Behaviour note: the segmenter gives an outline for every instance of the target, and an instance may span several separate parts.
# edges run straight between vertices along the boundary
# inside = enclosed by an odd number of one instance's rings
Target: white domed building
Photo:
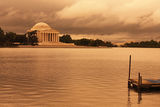
[[[39,22],[41,23],[38,23],[31,28],[31,29],[27,31],[27,33],[31,32],[35,32],[34,35],[37,36],[38,40],[38,45],[54,45],[58,43],[59,43],[59,33],[60,35],[59,31],[56,30],[52,28],[47,24],[43,22]]]

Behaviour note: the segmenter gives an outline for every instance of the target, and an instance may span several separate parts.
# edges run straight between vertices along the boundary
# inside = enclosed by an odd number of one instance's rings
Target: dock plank
[[[144,89],[147,89],[152,90],[153,89],[160,90],[160,79],[144,79],[140,73],[139,71],[138,76],[138,78],[136,79],[131,79],[131,59],[132,59],[130,54],[129,61],[129,68],[128,83],[128,88],[133,88],[137,90],[139,92]]]
[[[160,88],[160,80],[158,79],[144,79],[143,78],[142,83],[140,87],[144,89],[151,88]],[[139,87],[138,86],[138,79],[132,79],[128,80],[128,81],[130,85],[130,87],[135,88]]]

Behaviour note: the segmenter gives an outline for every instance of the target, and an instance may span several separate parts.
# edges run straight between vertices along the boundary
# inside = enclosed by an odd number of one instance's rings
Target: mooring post
[[[128,82],[128,87],[130,87],[130,81],[129,80],[130,80],[131,68],[131,56],[130,54],[129,61],[129,71]]]
[[[130,54],[129,65],[129,75],[128,80],[130,80],[131,67],[131,56]]]
[[[138,85],[137,89],[138,87],[138,92],[142,91],[141,90],[141,86],[142,80],[141,81],[142,78],[140,73],[138,73]]]
[[[142,86],[142,75],[141,78],[140,86]]]

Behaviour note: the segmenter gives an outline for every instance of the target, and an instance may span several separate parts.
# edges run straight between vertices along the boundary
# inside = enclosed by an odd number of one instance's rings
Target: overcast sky
[[[34,25],[38,22],[44,22],[48,23],[51,27],[55,28],[62,33],[83,34],[89,34],[86,36],[93,35],[103,35],[99,37],[104,39],[113,38],[124,39],[129,41],[132,40],[141,40],[154,39],[159,40],[160,36],[160,0],[0,0],[0,27],[6,31],[10,31],[18,33],[24,33]]]

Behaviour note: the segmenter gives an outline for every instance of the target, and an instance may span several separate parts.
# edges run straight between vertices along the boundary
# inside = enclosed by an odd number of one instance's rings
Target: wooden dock
[[[137,79],[133,79],[129,78],[131,77],[131,56],[130,54],[129,67],[129,71],[128,84],[128,88],[132,88],[139,92],[144,91],[148,90],[146,91],[156,90],[160,91],[160,79],[143,79],[140,73],[138,73],[138,78]]]

